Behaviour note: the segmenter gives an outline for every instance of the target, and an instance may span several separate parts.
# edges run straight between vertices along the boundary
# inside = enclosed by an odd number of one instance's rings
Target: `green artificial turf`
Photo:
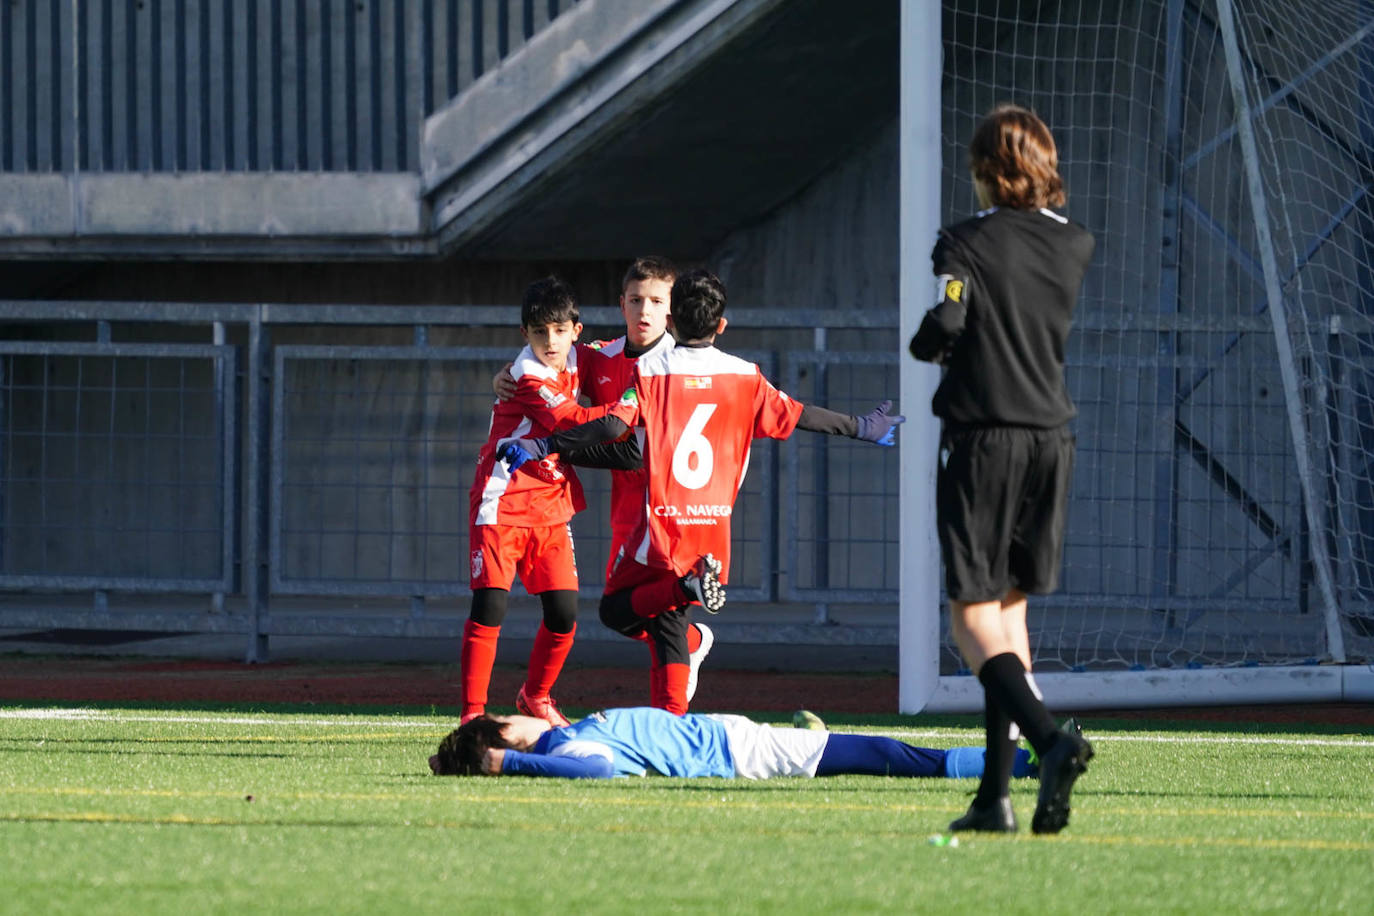
[[[1057,837],[1035,837],[1028,831],[1037,786],[1018,780],[1012,796],[1024,830],[1015,836],[961,835],[957,847],[930,843],[969,803],[972,781],[862,777],[775,781],[639,779],[600,781],[432,777],[425,759],[452,723],[430,712],[290,713],[204,709],[7,707],[0,714],[0,912],[194,913],[260,911],[351,913],[891,913],[1369,912],[1374,897],[1374,733],[1228,722],[1224,726],[1084,719],[1098,756],[1075,790],[1071,825]],[[871,717],[830,718],[831,729],[884,733],[929,746],[978,745],[982,732],[965,717]]]

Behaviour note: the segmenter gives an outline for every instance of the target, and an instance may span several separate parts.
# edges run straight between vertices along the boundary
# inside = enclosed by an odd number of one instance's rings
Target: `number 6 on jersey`
[[[710,442],[703,433],[705,426],[717,408],[717,404],[700,404],[695,407],[684,428],[673,453],[672,466],[673,477],[685,488],[693,490],[701,489],[709,482],[714,465],[714,453]]]

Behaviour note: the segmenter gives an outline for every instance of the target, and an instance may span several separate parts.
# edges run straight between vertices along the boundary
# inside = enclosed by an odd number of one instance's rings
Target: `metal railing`
[[[0,627],[244,633],[251,658],[264,657],[271,635],[458,636],[463,615],[432,612],[431,602],[467,594],[467,490],[490,415],[490,377],[518,351],[510,307],[400,307],[0,302],[0,623]],[[896,614],[896,456],[803,432],[785,442],[757,442],[733,520],[732,601],[813,603],[820,623],[830,602],[888,603]],[[778,330],[775,311],[735,310],[729,350],[754,361],[800,399],[858,413],[896,386],[897,354],[826,350],[825,328],[879,328],[871,315],[834,311],[789,315],[805,332]],[[607,474],[583,473],[589,509],[574,519],[584,597],[599,596],[608,547]],[[587,327],[618,331],[618,309],[583,309]],[[314,598],[305,610],[285,608],[285,598]],[[352,607],[354,597],[376,598],[364,613]],[[89,607],[69,599],[91,593]]]

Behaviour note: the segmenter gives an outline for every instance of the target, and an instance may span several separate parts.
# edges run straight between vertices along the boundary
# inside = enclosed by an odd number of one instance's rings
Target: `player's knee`
[[[645,620],[634,614],[630,599],[630,589],[603,595],[599,607],[600,621],[607,627],[623,634],[629,635],[642,629]]]
[[[578,593],[574,590],[558,590],[545,592],[540,595],[543,614],[543,621],[546,628],[552,633],[567,633],[573,630],[577,614],[577,599]]]

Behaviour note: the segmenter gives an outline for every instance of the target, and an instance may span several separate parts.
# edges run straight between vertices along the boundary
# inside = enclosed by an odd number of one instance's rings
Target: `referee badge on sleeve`
[[[964,285],[963,281],[951,275],[942,274],[937,277],[936,302],[947,300],[957,302],[961,302]]]

